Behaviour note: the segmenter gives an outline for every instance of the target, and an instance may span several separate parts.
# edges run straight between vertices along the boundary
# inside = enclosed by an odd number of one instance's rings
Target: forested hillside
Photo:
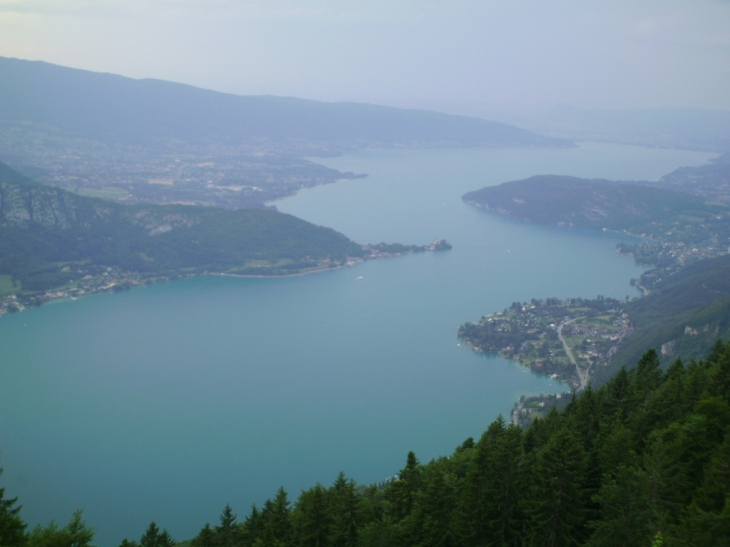
[[[202,207],[171,205],[127,206],[99,199],[80,196],[57,188],[40,185],[0,163],[0,275],[10,275],[18,290],[39,291],[62,286],[70,286],[87,277],[107,276],[109,282],[131,273],[148,277],[214,272],[266,275],[292,273],[344,264],[348,257],[363,257],[364,249],[332,229],[316,226],[292,216],[269,210],[247,209],[233,211]]]
[[[622,363],[635,361],[646,347],[656,347],[663,362],[668,363],[678,356],[699,359],[717,338],[730,340],[730,254],[692,263],[660,282],[655,290],[646,296],[627,303],[625,308],[635,328],[634,332],[619,349],[612,362],[612,366],[602,370],[597,370],[596,381],[605,381],[614,375]]]
[[[678,222],[688,225],[714,221],[718,215],[727,215],[727,208],[717,204],[707,203],[705,199],[662,188],[651,187],[641,184],[553,175],[540,175],[523,180],[510,182],[467,193],[462,197],[465,202],[512,216],[519,219],[538,223],[574,225],[580,227],[612,230],[666,237],[666,232],[673,229],[679,237],[682,231],[674,226]]]
[[[291,501],[283,487],[260,507],[254,506],[240,522],[230,506],[225,507],[218,524],[205,524],[195,539],[181,543],[193,547],[234,546],[391,547],[568,546],[612,547],[679,546],[708,547],[730,543],[730,346],[718,342],[704,360],[684,363],[679,359],[662,371],[655,350],[647,350],[633,370],[622,369],[615,378],[596,391],[589,389],[571,401],[563,411],[552,410],[545,419],[537,419],[524,431],[500,418],[493,422],[477,442],[469,438],[451,454],[422,465],[411,451],[397,477],[381,485],[359,486],[341,473],[331,486],[315,485]],[[63,529],[53,524],[26,532],[16,500],[3,498],[0,489],[0,544],[12,546],[88,546],[94,538],[78,512]],[[153,522],[138,541],[124,539],[122,547],[174,545],[170,534]]]

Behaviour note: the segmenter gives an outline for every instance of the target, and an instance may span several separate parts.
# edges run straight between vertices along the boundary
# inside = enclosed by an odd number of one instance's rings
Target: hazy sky
[[[589,108],[628,108],[677,106],[730,109],[730,0],[417,0],[265,0],[0,0],[0,55],[41,60],[84,69],[171,80],[233,93],[286,95],[330,101],[349,100],[477,114],[500,108],[525,109],[549,107],[560,103]]]

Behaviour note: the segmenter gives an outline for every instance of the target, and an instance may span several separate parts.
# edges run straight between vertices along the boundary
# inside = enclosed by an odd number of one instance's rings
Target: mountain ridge
[[[356,143],[456,145],[527,146],[570,146],[570,141],[542,136],[498,122],[421,110],[410,110],[351,102],[330,103],[287,97],[234,95],[156,79],[134,79],[112,74],[67,68],[44,62],[0,57],[0,120],[47,124],[71,133],[100,140],[130,143],[152,142],[156,139],[183,138],[197,140],[214,136],[224,139],[284,139]]]

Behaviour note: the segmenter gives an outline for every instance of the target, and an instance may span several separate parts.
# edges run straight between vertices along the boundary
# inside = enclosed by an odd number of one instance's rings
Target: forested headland
[[[619,301],[575,299],[533,298],[531,303],[513,303],[511,309],[485,316],[478,321],[462,325],[458,335],[479,351],[497,353],[523,362],[538,372],[552,374],[581,388],[589,375],[595,386],[613,377],[622,365],[636,361],[647,347],[655,347],[664,367],[676,358],[698,358],[710,348],[714,340],[730,338],[730,209],[728,205],[727,176],[728,157],[725,153],[709,165],[678,169],[656,182],[624,182],[582,179],[564,176],[537,176],[471,192],[462,197],[465,202],[526,221],[614,231],[641,236],[642,240],[635,243],[622,242],[616,246],[619,252],[633,255],[637,262],[651,267],[631,284],[643,291],[644,297]]]
[[[218,523],[202,524],[196,537],[176,544],[193,547],[252,547],[256,546],[349,547],[401,546],[468,547],[491,545],[522,547],[683,546],[708,547],[730,543],[730,345],[718,341],[704,360],[683,362],[678,359],[663,371],[655,350],[647,350],[633,369],[622,368],[615,377],[596,390],[588,388],[561,411],[554,409],[543,419],[536,419],[524,430],[497,418],[478,440],[466,439],[452,454],[422,464],[411,451],[398,475],[383,483],[364,486],[340,473],[331,486],[316,484],[292,499],[282,487],[260,507],[254,506],[240,519],[227,504]],[[6,499],[0,489],[0,545],[30,547],[81,547],[93,544],[93,531],[78,512],[64,528],[53,523],[27,530],[17,499]],[[176,545],[170,534],[155,523],[120,543],[123,547]]]

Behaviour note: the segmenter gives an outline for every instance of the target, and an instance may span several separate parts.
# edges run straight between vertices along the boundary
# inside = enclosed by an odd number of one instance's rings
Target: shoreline
[[[353,267],[366,260],[358,260],[358,261],[334,267],[328,267],[316,268],[292,274],[272,275],[237,274],[221,272],[209,272],[182,274],[171,277],[162,276],[157,278],[140,279],[130,285],[120,289],[120,284],[115,282],[85,292],[74,294],[69,293],[80,290],[76,288],[59,288],[46,291],[41,294],[34,295],[35,301],[28,305],[23,304],[17,294],[5,295],[0,296],[0,318],[8,314],[20,313],[29,309],[36,308],[46,304],[67,300],[76,300],[81,297],[125,291],[187,278],[212,276],[246,278],[271,279],[296,277]]]
[[[109,267],[105,273],[100,276],[77,281],[75,286],[58,287],[30,294],[16,293],[0,296],[0,317],[8,313],[16,313],[60,299],[75,298],[88,295],[122,291],[176,279],[200,276],[212,276],[269,279],[296,277],[353,267],[366,261],[391,258],[423,252],[437,252],[452,249],[451,245],[443,239],[436,239],[431,244],[423,246],[381,243],[361,245],[365,256],[347,257],[344,263],[333,265],[331,257],[321,261],[318,266],[303,269],[294,273],[264,274],[202,271],[173,273],[166,275],[143,277],[140,273],[116,271]]]
[[[0,317],[7,314],[21,312],[51,302],[66,299],[74,299],[90,295],[124,291],[178,279],[201,276],[211,276],[267,279],[290,278],[350,268],[371,260],[393,258],[422,251],[434,251],[446,250],[452,248],[443,240],[437,240],[430,245],[420,247],[416,246],[394,252],[379,251],[374,245],[362,245],[369,254],[364,257],[348,257],[344,264],[334,266],[324,265],[296,272],[277,275],[271,274],[245,274],[207,271],[191,273],[182,273],[144,278],[137,274],[126,272],[106,273],[102,276],[88,280],[88,285],[82,286],[53,288],[30,295],[16,293],[0,296]],[[443,241],[448,247],[438,247],[437,243]]]

